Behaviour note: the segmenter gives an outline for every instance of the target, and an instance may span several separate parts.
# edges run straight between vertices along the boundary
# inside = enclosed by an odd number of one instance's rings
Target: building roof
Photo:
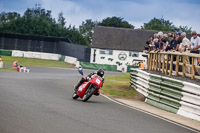
[[[158,32],[159,31],[147,30],[143,30],[135,29],[137,30],[126,28],[118,28],[110,27],[96,26],[94,31],[92,43],[92,48],[108,49],[117,50],[136,51],[141,52],[144,50],[144,46],[146,42],[149,37],[153,36],[153,34]]]

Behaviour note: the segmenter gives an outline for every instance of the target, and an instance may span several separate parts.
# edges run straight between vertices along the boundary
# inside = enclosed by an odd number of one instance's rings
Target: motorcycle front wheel
[[[76,93],[75,91],[72,96],[73,99],[77,99],[79,97]]]
[[[83,97],[83,100],[81,101],[85,102],[92,96],[95,90],[95,88],[93,87],[91,87],[87,89]]]

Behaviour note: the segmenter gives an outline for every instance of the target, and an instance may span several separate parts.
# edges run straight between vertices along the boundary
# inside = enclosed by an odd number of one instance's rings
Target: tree
[[[149,30],[153,30],[168,31],[175,31],[176,28],[173,24],[173,23],[168,20],[164,20],[164,18],[159,19],[155,18],[153,18],[153,19],[148,22],[149,23],[144,23],[144,26],[142,26],[142,29]]]
[[[63,12],[60,12],[58,15],[58,24],[61,25],[62,28],[64,28],[65,24],[66,24],[65,19],[63,16]]]
[[[0,15],[0,23],[2,24],[13,20],[18,18],[19,16],[20,18],[20,14],[19,14],[15,12],[11,12],[5,13],[7,12],[2,12]]]
[[[87,19],[86,21],[85,19],[85,23],[83,20],[82,25],[79,26],[79,32],[83,35],[86,40],[89,46],[91,43],[92,39],[92,35],[94,31],[95,26],[99,23],[96,21],[92,21],[91,19]]]
[[[189,28],[188,26],[179,26],[179,29],[178,27],[176,31],[182,30],[182,31],[187,33],[190,34],[191,34],[191,31],[192,27]]]
[[[154,18],[152,19],[147,23],[143,23],[145,24],[140,28],[147,30],[151,30],[164,31],[170,31],[175,32],[181,30],[187,33],[191,33],[191,27],[189,28],[186,26],[181,26],[177,27],[173,25],[173,22],[168,21],[170,20],[166,20],[163,18],[160,19]]]
[[[117,27],[126,28],[130,28],[134,29],[134,26],[130,24],[126,21],[123,21],[123,18],[117,17],[113,16],[115,17],[110,17],[112,18],[109,17],[105,19],[101,20],[103,21],[98,24],[98,25],[102,26]]]
[[[89,43],[87,41],[78,30],[78,29],[75,28],[75,26],[71,27],[71,25],[67,28],[66,33],[67,31],[66,36],[67,37],[74,43],[78,44],[85,45],[89,46]]]

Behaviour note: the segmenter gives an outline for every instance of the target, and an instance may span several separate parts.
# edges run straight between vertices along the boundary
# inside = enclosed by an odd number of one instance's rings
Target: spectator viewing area
[[[174,75],[178,76],[179,75],[183,77],[189,77],[192,79],[200,79],[200,76],[195,75],[195,69],[200,69],[200,68],[199,64],[195,64],[195,62],[196,58],[200,58],[200,55],[189,53],[170,52],[157,52],[151,51],[149,56],[148,63],[148,70],[152,70],[159,71],[165,74],[166,75]],[[190,59],[192,60],[191,65],[188,61],[188,59]],[[175,59],[176,61],[172,60]]]
[[[199,52],[200,46],[200,39],[197,34],[196,31],[192,31],[192,36],[190,40],[187,38],[186,33],[180,30],[180,31],[176,33],[172,33],[164,34],[162,32],[158,32],[158,34],[156,34],[147,41],[145,47],[145,52],[149,54],[148,59],[147,69],[149,70],[158,71],[166,75],[173,75],[177,76],[188,77],[192,79],[200,79],[199,71],[200,69],[200,56]]]

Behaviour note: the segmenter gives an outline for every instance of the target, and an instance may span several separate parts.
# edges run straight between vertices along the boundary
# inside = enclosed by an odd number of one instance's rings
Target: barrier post
[[[158,53],[156,53],[156,66],[155,70],[158,71]]]
[[[163,53],[161,57],[163,57],[162,60],[163,58],[162,63],[162,73],[164,73],[165,62],[164,55]]]
[[[159,71],[161,71],[161,54],[159,54]]]
[[[186,69],[185,71],[186,67],[185,68],[186,60],[186,56],[183,56],[183,60],[182,69],[182,77],[185,77],[185,75]]]
[[[169,61],[168,58],[169,57],[167,53],[166,58],[167,58],[166,63],[166,68],[165,75],[169,74],[168,73],[168,65]]]
[[[192,74],[191,79],[194,79],[195,71],[194,61],[194,57],[192,57]]]
[[[176,56],[176,76],[178,76],[178,72],[179,70],[178,71],[179,67],[179,57],[181,56],[177,55]]]
[[[170,71],[169,75],[171,76],[172,74],[173,62],[173,54],[171,54],[170,69]]]
[[[152,53],[150,53],[150,56],[149,59],[150,57],[149,62],[149,70],[151,70],[152,66]]]
[[[155,56],[156,54],[154,52],[153,57],[153,66],[152,70],[155,70]]]

